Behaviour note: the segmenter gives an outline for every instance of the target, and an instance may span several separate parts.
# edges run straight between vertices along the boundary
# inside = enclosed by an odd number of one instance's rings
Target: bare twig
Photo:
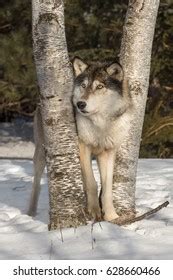
[[[60,230],[61,238],[62,244],[64,241],[63,236],[62,227],[60,225]]]
[[[144,141],[152,135],[157,133],[160,130],[167,126],[169,126],[173,125],[173,118],[171,117],[163,117],[165,118],[161,118],[145,132],[143,136],[142,141]]]
[[[99,225],[102,230],[103,230],[101,223],[99,221]]]
[[[1,30],[11,27],[10,28],[12,27],[11,24],[4,24],[4,25],[0,27],[0,31]]]
[[[173,123],[169,122],[171,123],[168,122],[168,123],[163,124],[159,126],[159,127],[147,134],[145,138],[147,138],[154,134],[159,133],[157,132],[164,128],[168,126],[173,126]]]
[[[168,206],[169,202],[167,201],[162,204],[153,209],[152,209],[145,213],[139,216],[132,218],[127,218],[127,216],[125,217],[119,217],[118,219],[114,220],[114,223],[118,225],[126,225],[131,224],[135,222],[139,221],[148,217],[154,214],[163,208]]]
[[[91,232],[92,246],[92,251],[94,248],[94,244],[96,241],[96,240],[93,236],[93,232],[94,224],[96,223],[92,223],[91,226]]]

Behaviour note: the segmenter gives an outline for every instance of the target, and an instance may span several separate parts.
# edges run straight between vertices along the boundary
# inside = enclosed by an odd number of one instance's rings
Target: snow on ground
[[[34,151],[33,134],[33,123],[31,122],[27,122],[21,118],[11,123],[0,123],[0,158],[27,158],[31,159],[33,156]]]
[[[48,232],[47,228],[48,216],[48,193],[46,175],[42,180],[42,189],[39,203],[38,214],[34,220],[26,214],[31,189],[32,171],[32,161],[26,160],[20,160],[0,159],[0,259],[173,259],[173,205],[172,201],[173,193],[173,160],[159,160],[153,159],[143,160],[139,160],[136,198],[137,212],[142,213],[152,207],[153,208],[164,201],[168,200],[171,204],[146,220],[140,221],[128,226],[121,227],[105,222],[94,224],[93,229],[91,225],[80,227],[76,229],[63,229],[62,234],[58,231]],[[97,179],[98,173],[94,164]]]

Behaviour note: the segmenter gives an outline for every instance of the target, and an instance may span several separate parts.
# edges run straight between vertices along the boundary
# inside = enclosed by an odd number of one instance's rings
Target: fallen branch
[[[163,208],[168,206],[169,202],[167,201],[162,204],[153,209],[152,209],[141,215],[136,217],[132,217],[128,218],[127,216],[118,217],[120,218],[114,220],[114,223],[118,225],[128,225],[141,220],[146,218],[154,214]]]

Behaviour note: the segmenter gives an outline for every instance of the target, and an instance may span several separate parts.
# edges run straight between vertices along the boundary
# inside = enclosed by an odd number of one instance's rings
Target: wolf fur
[[[113,181],[113,174],[116,152],[121,144],[128,131],[128,125],[131,114],[131,106],[128,91],[128,86],[127,82],[124,78],[122,67],[117,63],[98,63],[88,64],[76,56],[73,61],[74,77],[73,103],[75,108],[75,112],[79,141],[80,158],[84,187],[87,199],[87,206],[89,214],[96,220],[100,220],[103,216],[104,220],[110,221],[117,218],[118,216],[113,205],[112,187]],[[38,108],[36,112],[34,124],[35,141],[36,145],[34,157],[34,178],[29,210],[29,215],[35,215],[40,189],[40,180],[45,164],[45,156],[43,147],[44,141],[40,109]],[[99,199],[97,187],[92,168],[92,156],[95,156],[97,160],[101,179],[101,190]]]

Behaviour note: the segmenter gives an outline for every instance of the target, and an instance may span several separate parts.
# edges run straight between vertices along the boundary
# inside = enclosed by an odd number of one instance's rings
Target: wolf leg
[[[34,176],[31,195],[29,208],[28,213],[28,215],[34,216],[36,214],[37,206],[40,190],[40,183],[42,174],[44,170],[45,164],[45,153],[43,145],[44,145],[44,136],[42,124],[42,120],[40,107],[38,106],[35,112],[34,119],[34,133],[35,147],[35,151],[33,161]]]
[[[28,213],[28,215],[33,216],[35,216],[37,208],[38,200],[40,192],[40,187],[41,189],[40,183],[42,175],[44,170],[45,164],[45,157],[44,148],[41,146],[36,146],[33,160],[34,168],[34,178],[32,187],[32,191],[31,195],[29,208]]]
[[[82,172],[83,181],[84,185],[84,189],[86,193],[87,199],[87,206],[89,214],[96,220],[100,220],[101,218],[101,209],[100,209],[98,196],[97,189],[97,185],[94,176],[93,172],[92,167],[91,150],[90,147],[81,142],[79,143],[80,155],[80,160]]]
[[[102,187],[101,195],[102,211],[104,216],[104,220],[109,221],[110,221],[117,218],[118,216],[113,205],[112,185],[113,181],[113,177],[114,159],[114,151],[112,150],[108,150],[110,151],[104,151],[100,154],[98,156],[98,162],[101,179],[101,183]]]

